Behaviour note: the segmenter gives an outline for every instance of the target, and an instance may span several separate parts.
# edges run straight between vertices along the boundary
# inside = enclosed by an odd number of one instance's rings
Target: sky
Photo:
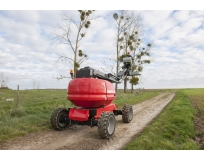
[[[67,88],[70,79],[57,80],[56,78],[62,74],[68,74],[72,66],[69,64],[58,62],[58,55],[63,54],[72,57],[73,53],[68,45],[58,44],[54,43],[52,39],[52,33],[57,32],[57,25],[62,23],[61,14],[66,11],[60,10],[40,10],[36,9],[30,10],[23,10],[8,9],[0,11],[0,73],[3,73],[4,77],[8,77],[9,80],[7,84],[9,88],[16,89],[19,84],[21,89],[31,89],[34,87],[33,82],[38,83],[41,89],[50,88]],[[150,64],[144,65],[144,69],[140,77],[140,84],[134,88],[157,88],[204,88],[204,11],[195,9],[180,10],[167,9],[169,10],[148,10],[135,10],[135,12],[142,15],[143,19],[143,34],[144,44],[150,42],[153,44],[151,55],[152,61]],[[112,17],[115,10],[98,9],[94,13],[95,20],[91,22],[91,26],[87,29],[85,38],[81,40],[80,45],[82,49],[90,58],[82,64],[81,67],[89,66],[101,71],[105,66],[102,60],[108,63],[115,53],[115,23]],[[78,18],[79,11],[71,10],[66,10],[67,14],[74,19]],[[123,89],[123,83],[118,87]],[[73,34],[73,41],[75,35]]]

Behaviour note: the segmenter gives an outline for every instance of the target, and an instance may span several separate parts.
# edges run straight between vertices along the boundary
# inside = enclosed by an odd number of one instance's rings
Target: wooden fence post
[[[19,96],[19,84],[17,87],[17,102],[16,106],[19,107],[19,101],[20,103]]]

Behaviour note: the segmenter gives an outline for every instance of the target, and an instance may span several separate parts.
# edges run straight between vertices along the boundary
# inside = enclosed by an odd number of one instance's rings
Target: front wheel
[[[59,108],[57,109],[52,113],[51,117],[50,121],[51,119],[51,124],[54,129],[59,130],[60,130],[60,131],[65,129],[67,127],[68,123],[68,122],[65,121],[65,119],[68,115],[68,111],[64,108]]]
[[[122,119],[124,123],[130,123],[133,117],[133,111],[132,106],[128,105],[126,105],[123,107],[122,114]]]
[[[102,112],[98,121],[98,131],[101,137],[101,138],[105,139],[109,139],[113,134],[115,130],[116,122],[114,114],[111,112]]]

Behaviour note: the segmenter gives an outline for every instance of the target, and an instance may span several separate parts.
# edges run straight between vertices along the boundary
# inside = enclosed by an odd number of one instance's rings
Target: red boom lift
[[[55,130],[63,130],[69,125],[75,124],[82,125],[88,125],[92,127],[98,126],[98,131],[101,137],[106,139],[110,138],[113,134],[115,130],[116,123],[115,116],[122,115],[122,120],[124,123],[128,123],[132,120],[133,114],[133,110],[131,105],[124,105],[123,110],[118,110],[116,105],[111,103],[116,97],[116,93],[114,87],[111,83],[120,83],[125,77],[135,75],[139,75],[138,72],[131,72],[132,62],[132,57],[124,57],[123,60],[123,70],[119,72],[117,76],[112,75],[111,73],[105,74],[99,71],[89,67],[81,68],[76,74],[76,78],[70,81],[68,85],[67,95],[67,99],[73,103],[73,104],[78,107],[65,109],[66,108],[59,108],[54,111],[51,116],[51,124]]]

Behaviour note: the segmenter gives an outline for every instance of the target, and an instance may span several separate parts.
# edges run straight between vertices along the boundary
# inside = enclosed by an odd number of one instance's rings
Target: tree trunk
[[[118,86],[117,82],[116,84],[115,82],[115,92],[117,92]]]
[[[127,85],[127,79],[125,77],[124,82],[124,93],[126,93]]]
[[[134,66],[135,62],[134,64],[135,51],[132,59],[132,63]],[[134,86],[132,82],[131,84],[131,93],[133,93],[133,87],[134,89],[133,85]],[[133,67],[132,69],[132,73],[134,71]],[[134,77],[133,75],[132,78]]]
[[[116,46],[117,54],[116,61],[117,59],[116,73],[116,77],[118,75],[119,65],[119,58],[118,60],[119,54],[119,43],[118,39],[119,41],[120,32],[119,27],[120,27],[118,24],[118,32],[117,37],[118,35],[117,40],[117,45]],[[115,90],[117,93],[118,86],[117,82],[115,85]]]
[[[76,65],[77,57],[75,52],[74,54],[74,78],[76,78],[76,72],[77,70]]]
[[[133,86],[135,85],[131,84],[131,93],[133,93],[133,89],[134,87]]]
[[[116,73],[116,77],[118,74],[119,67],[118,64],[119,64],[118,57],[118,48],[117,50],[117,62]],[[117,93],[118,86],[117,82],[115,85],[115,90]]]
[[[119,64],[118,57],[118,53],[119,55],[118,50],[118,42],[117,44],[117,60],[116,73],[116,77],[118,75],[118,71],[119,67],[118,64]],[[117,82],[115,85],[115,90],[117,93],[118,86]]]

